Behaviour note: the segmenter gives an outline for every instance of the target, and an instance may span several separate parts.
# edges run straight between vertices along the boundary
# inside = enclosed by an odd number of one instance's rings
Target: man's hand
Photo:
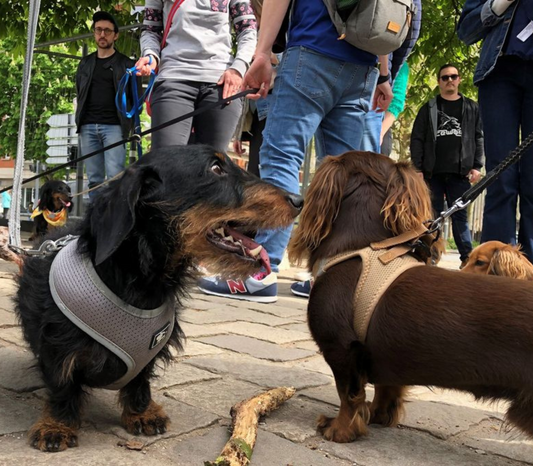
[[[393,96],[392,90],[389,82],[387,81],[383,83],[378,85],[377,84],[373,100],[372,109],[378,113],[381,113],[387,110],[392,100]]]
[[[256,94],[250,94],[246,97],[256,101],[261,97],[265,98],[267,96],[271,81],[272,73],[271,55],[260,53],[255,56],[249,69],[244,77],[243,86],[243,90],[258,88],[259,92]]]
[[[157,60],[152,56],[143,56],[135,63],[136,73],[137,76],[149,76],[152,70],[155,70],[157,66]]]
[[[473,184],[477,183],[479,180],[481,175],[480,171],[479,171],[475,169],[471,169],[468,174],[467,177],[468,178],[470,183]]]
[[[217,83],[219,85],[223,85],[223,91],[222,95],[223,99],[234,95],[240,92],[243,79],[241,75],[237,70],[229,68],[222,75]]]
[[[246,152],[247,151],[243,149],[242,141],[239,139],[234,139],[233,142],[233,147],[234,151],[236,154],[241,156],[245,154]]]

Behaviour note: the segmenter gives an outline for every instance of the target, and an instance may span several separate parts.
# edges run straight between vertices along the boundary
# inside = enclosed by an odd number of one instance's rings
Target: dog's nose
[[[294,194],[289,194],[285,196],[287,197],[286,198],[289,203],[297,212],[298,213],[302,210],[304,202],[304,200],[302,196]]]

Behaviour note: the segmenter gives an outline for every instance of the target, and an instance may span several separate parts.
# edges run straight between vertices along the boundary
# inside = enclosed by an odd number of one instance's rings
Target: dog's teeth
[[[235,242],[233,237],[230,235],[226,237],[225,236],[224,240],[232,242]]]
[[[216,233],[221,236],[223,237],[225,232],[224,233],[224,228],[221,227],[221,228],[216,229],[215,232]]]
[[[257,257],[260,253],[263,248],[260,244],[258,247],[252,250],[250,250],[250,255],[253,257]]]

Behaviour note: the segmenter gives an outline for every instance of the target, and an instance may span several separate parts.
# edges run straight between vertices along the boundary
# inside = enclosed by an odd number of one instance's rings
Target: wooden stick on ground
[[[293,396],[296,390],[292,387],[279,387],[262,393],[258,395],[238,403],[232,407],[230,412],[232,417],[232,436],[226,444],[218,458],[214,462],[206,461],[203,466],[246,466],[250,464],[252,453],[256,442],[258,425],[260,417],[268,414]]]

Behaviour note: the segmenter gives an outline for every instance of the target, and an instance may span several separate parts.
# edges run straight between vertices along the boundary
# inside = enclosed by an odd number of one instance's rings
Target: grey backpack
[[[339,40],[345,40],[352,45],[362,50],[378,55],[386,55],[398,49],[406,38],[410,27],[415,8],[413,0],[323,0],[327,8],[332,21],[339,34]]]

